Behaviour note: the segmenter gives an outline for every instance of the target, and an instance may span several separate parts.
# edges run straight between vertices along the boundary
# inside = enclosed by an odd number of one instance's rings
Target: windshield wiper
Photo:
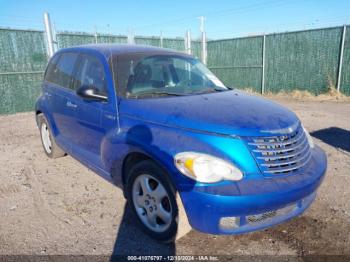
[[[136,98],[146,96],[160,95],[171,96],[182,96],[186,94],[175,93],[162,91],[156,91],[154,92],[143,92],[132,94],[131,94],[127,97],[132,97]]]
[[[219,92],[225,91],[228,91],[229,89],[220,88],[216,87],[215,87],[211,89]]]
[[[233,89],[226,88],[228,89],[225,89],[217,87],[208,87],[208,88],[202,91],[197,92],[193,92],[190,94],[205,94],[219,92],[229,91]]]

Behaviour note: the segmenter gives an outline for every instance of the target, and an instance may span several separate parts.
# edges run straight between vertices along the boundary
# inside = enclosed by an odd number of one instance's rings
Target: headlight
[[[311,148],[314,148],[314,143],[312,138],[308,131],[303,127],[303,129],[305,133],[309,144]]]
[[[219,158],[204,154],[200,153],[190,152],[184,152],[178,153],[175,157],[175,164],[179,171],[183,174],[189,177],[194,180],[205,183],[213,183],[218,182],[224,180],[230,180],[234,181],[241,180],[243,176],[242,172],[238,168],[231,164]]]

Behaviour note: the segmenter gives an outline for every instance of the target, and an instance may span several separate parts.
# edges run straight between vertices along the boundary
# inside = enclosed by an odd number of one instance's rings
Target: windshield
[[[119,95],[132,98],[138,98],[160,96],[168,96],[185,95],[224,91],[229,90],[212,72],[196,59],[189,56],[174,54],[156,54],[135,53],[131,54],[120,55],[112,60],[113,65],[112,67],[117,80],[116,84]]]

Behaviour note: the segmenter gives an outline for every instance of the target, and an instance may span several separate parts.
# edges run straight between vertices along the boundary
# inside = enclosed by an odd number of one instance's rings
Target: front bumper
[[[316,146],[312,151],[312,158],[306,168],[299,172],[291,175],[282,176],[278,176],[271,178],[264,177],[247,179],[237,182],[232,182],[221,185],[212,185],[208,186],[198,185],[189,190],[180,191],[180,195],[187,214],[189,222],[194,229],[202,232],[214,234],[240,234],[258,230],[278,224],[288,220],[300,214],[309,207],[315,198],[317,189],[323,180],[326,171],[327,163],[325,154],[321,149]],[[222,218],[236,220],[230,225],[222,225]]]

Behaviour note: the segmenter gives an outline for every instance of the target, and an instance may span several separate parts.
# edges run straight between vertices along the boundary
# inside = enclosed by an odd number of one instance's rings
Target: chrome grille
[[[281,174],[295,171],[303,167],[311,158],[311,152],[307,137],[301,126],[289,134],[277,136],[265,137],[254,137],[248,139],[248,145],[256,160],[261,170],[265,174]]]

